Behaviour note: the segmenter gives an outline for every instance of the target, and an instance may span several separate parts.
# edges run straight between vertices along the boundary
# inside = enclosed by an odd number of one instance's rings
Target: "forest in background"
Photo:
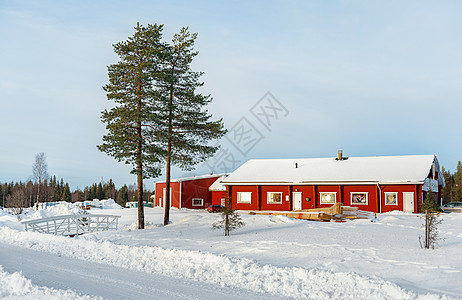
[[[71,193],[69,184],[62,179],[57,180],[55,175],[50,178],[43,180],[40,184],[31,180],[25,182],[21,182],[0,183],[0,206],[5,207],[32,207],[38,198],[40,202],[51,202],[60,201],[73,202],[97,199],[107,199],[112,198],[120,205],[124,207],[127,201],[138,201],[138,196],[136,190],[136,185],[123,185],[121,188],[117,189],[111,178],[108,182],[96,183],[81,190],[77,189]],[[143,201],[149,201],[152,192],[144,190]]]

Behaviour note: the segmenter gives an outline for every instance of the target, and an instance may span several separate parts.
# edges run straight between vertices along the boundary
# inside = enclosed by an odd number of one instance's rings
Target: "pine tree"
[[[119,57],[119,62],[108,67],[109,83],[104,87],[108,100],[115,102],[116,106],[109,111],[102,111],[102,120],[106,125],[108,132],[103,138],[103,144],[98,146],[99,150],[117,159],[133,166],[132,173],[137,175],[138,191],[138,229],[144,229],[144,210],[142,202],[143,186],[143,178],[156,177],[161,173],[158,164],[158,149],[152,140],[156,128],[154,122],[157,118],[157,108],[154,103],[155,93],[153,82],[158,75],[159,63],[159,58],[164,46],[161,41],[163,26],[155,25],[142,26],[138,25],[135,29],[135,34],[126,41],[120,42],[114,45],[114,51]]]
[[[232,209],[232,201],[230,197],[227,197],[225,201],[226,202],[225,206],[222,210],[221,215],[221,220],[218,221],[212,224],[212,229],[224,229],[224,236],[230,236],[230,231],[235,230],[239,228],[244,226],[246,224],[242,220],[237,211]]]
[[[195,91],[204,84],[198,80],[203,72],[195,72],[190,69],[194,57],[198,54],[193,48],[197,33],[191,34],[186,27],[173,37],[172,44],[165,47],[163,59],[162,70],[156,84],[159,92],[158,103],[159,111],[158,126],[161,130],[157,132],[157,140],[163,150],[163,160],[166,165],[166,191],[170,190],[171,165],[175,165],[185,170],[189,170],[195,165],[205,160],[216,152],[219,148],[208,145],[210,141],[222,137],[225,133],[222,120],[213,121],[205,108],[212,100],[210,95],[203,95]],[[164,204],[165,211],[164,218],[164,225],[169,224],[170,193],[166,193]]]
[[[421,247],[428,249],[430,248],[434,249],[436,246],[438,241],[440,240],[439,235],[438,225],[442,224],[442,219],[440,219],[439,212],[439,208],[435,200],[433,192],[429,191],[428,190],[427,195],[422,204],[422,212],[424,213],[423,217],[424,221],[425,234],[424,241],[424,245],[421,244]],[[421,243],[421,236],[419,236],[419,240]]]

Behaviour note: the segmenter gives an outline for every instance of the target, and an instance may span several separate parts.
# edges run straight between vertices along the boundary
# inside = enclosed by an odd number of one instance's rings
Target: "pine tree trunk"
[[[170,180],[171,174],[170,175],[171,167],[171,161],[172,139],[172,114],[173,92],[171,89],[170,93],[169,104],[168,130],[167,152],[166,165],[166,192],[164,204],[164,226],[168,225],[169,221],[170,203],[171,199],[170,190],[170,184],[171,184]]]
[[[144,214],[143,191],[143,186],[142,151],[142,136],[141,119],[140,121],[141,115],[141,98],[139,95],[138,100],[137,108],[138,112],[138,119],[136,125],[137,134],[138,138],[137,145],[137,172],[138,194],[138,229],[144,229]],[[141,86],[142,85],[138,84],[138,91],[141,92]]]

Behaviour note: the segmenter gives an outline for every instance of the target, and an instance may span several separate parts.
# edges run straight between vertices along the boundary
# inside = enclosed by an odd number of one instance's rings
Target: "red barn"
[[[353,157],[345,158],[340,151],[337,158],[291,159],[272,159],[250,160],[220,182],[226,186],[227,192],[231,197],[233,208],[241,210],[297,210],[331,206],[335,203],[339,202],[346,206],[354,206],[362,210],[374,212],[384,212],[396,210],[412,212],[420,212],[420,206],[428,191],[434,192],[436,199],[440,199],[444,181],[436,155],[393,156],[371,157]]]
[[[184,178],[176,179],[171,180],[170,187],[171,203],[171,207],[197,209],[203,209],[212,204],[212,192],[208,189],[215,181],[224,174],[213,174],[211,175],[207,175]],[[155,206],[163,206],[166,194],[166,181],[161,181],[155,183]]]

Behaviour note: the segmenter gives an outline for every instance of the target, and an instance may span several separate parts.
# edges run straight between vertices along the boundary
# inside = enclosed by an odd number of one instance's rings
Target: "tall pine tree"
[[[106,125],[108,132],[103,138],[103,144],[98,146],[98,149],[117,159],[133,166],[132,173],[137,175],[138,193],[138,229],[144,229],[143,179],[160,175],[158,164],[158,150],[153,140],[157,115],[157,109],[155,105],[155,98],[157,94],[153,84],[158,74],[159,62],[164,46],[161,40],[163,25],[149,25],[145,27],[139,25],[135,29],[135,34],[126,41],[120,42],[114,45],[114,51],[119,57],[119,62],[108,67],[109,83],[104,87],[108,100],[115,102],[116,106],[110,110],[102,111],[102,120]]]
[[[208,145],[210,141],[221,137],[226,133],[222,120],[213,121],[205,108],[212,100],[211,96],[199,94],[196,90],[204,84],[198,80],[203,72],[196,72],[191,70],[191,63],[198,52],[193,49],[197,34],[191,34],[187,28],[182,28],[179,33],[174,35],[171,45],[165,47],[163,58],[162,71],[159,75],[157,85],[159,94],[158,101],[159,115],[158,126],[161,130],[156,132],[157,141],[163,150],[163,160],[166,165],[166,191],[170,191],[171,166],[175,165],[185,170],[189,170],[195,165],[205,160],[216,152],[219,148]],[[164,206],[165,210],[164,219],[164,226],[169,223],[170,193],[166,192]]]

